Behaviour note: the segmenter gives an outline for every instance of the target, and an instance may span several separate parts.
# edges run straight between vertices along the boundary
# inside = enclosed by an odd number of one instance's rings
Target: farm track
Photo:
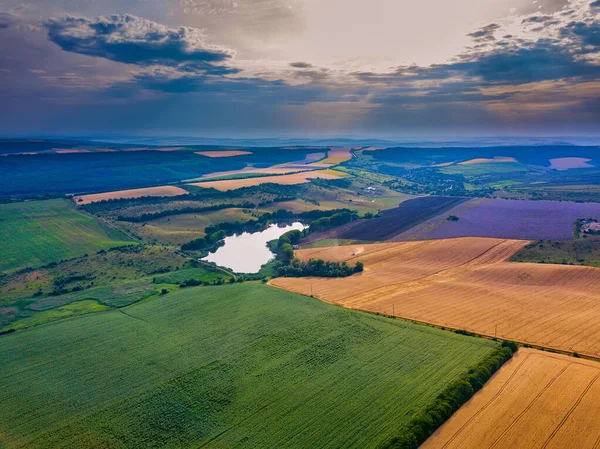
[[[509,257],[525,245],[528,241],[478,238],[460,238],[443,240],[349,246],[300,250],[297,256],[307,259],[313,257],[342,261],[363,261],[366,271],[350,278],[338,279],[302,278],[298,279],[284,278],[271,280],[272,285],[304,294],[312,294],[319,299],[345,307],[384,314],[438,326],[465,330],[485,336],[513,340],[539,347],[570,353],[575,352],[593,358],[600,358],[600,269],[587,267],[505,262]]]
[[[600,410],[600,363],[525,348],[521,348],[510,361],[501,368],[483,388],[422,445],[422,449],[483,448],[489,449],[536,448],[550,448],[554,449],[567,447],[596,448],[600,439],[600,428],[594,423]]]

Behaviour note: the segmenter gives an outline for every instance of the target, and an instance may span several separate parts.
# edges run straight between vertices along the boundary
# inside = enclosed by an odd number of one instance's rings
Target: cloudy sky
[[[539,135],[600,135],[600,0],[89,0],[0,0],[0,134],[93,134],[218,136],[222,137],[340,135],[391,137]]]

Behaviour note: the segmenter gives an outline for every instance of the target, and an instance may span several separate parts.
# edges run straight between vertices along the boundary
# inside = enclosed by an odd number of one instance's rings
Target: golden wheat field
[[[331,147],[328,153],[328,157],[324,160],[320,161],[320,163],[325,164],[333,164],[331,165],[339,164],[346,161],[351,159],[352,157],[351,151],[355,148],[353,147]]]
[[[364,272],[348,278],[282,278],[271,280],[272,285],[305,294],[313,293],[319,299],[346,307],[390,314],[405,318],[457,329],[463,329],[485,335],[600,357],[600,269],[587,267],[506,262],[508,258],[525,245],[528,241],[484,238],[458,238],[452,239],[397,243],[389,243],[308,249],[298,251],[297,256],[303,259],[315,258],[353,262],[361,260],[365,267]]]
[[[161,186],[159,187],[155,187],[125,190],[78,196],[74,197],[76,204],[83,205],[95,202],[114,199],[125,199],[145,197],[151,196],[156,197],[168,197],[172,196],[185,195],[190,193],[180,187],[172,186]]]
[[[538,448],[558,449],[562,448],[595,449],[600,446],[600,427],[597,420],[600,412],[600,363],[531,349],[521,348],[492,378],[473,398],[464,405],[435,433],[422,445],[421,449],[470,449],[489,448],[504,449],[525,448],[529,449]]]
[[[338,176],[322,171],[309,171],[277,176],[268,176],[249,178],[214,181],[210,181],[194,183],[190,185],[206,188],[214,188],[221,191],[226,191],[238,189],[244,187],[255,186],[266,183],[274,183],[284,185],[293,185],[306,183],[315,178],[328,179],[336,179]]]
[[[212,158],[232,157],[236,156],[253,154],[251,152],[239,150],[224,150],[222,151],[203,151],[195,152],[195,154],[201,155]]]

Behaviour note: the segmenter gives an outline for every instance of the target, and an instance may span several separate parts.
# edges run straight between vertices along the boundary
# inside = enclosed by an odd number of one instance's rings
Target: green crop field
[[[430,403],[445,386],[489,353],[497,343],[428,327],[336,307],[313,299],[258,284],[249,283],[212,287],[190,288],[121,309],[72,318],[0,336],[0,405],[0,448],[35,448],[232,447],[376,447],[398,433],[414,413]]]
[[[53,200],[35,201],[16,203],[0,204],[0,238],[2,245],[0,252],[0,273],[7,272],[26,267],[38,266],[65,259],[81,256],[86,253],[121,245],[132,242],[124,234],[106,225],[84,212],[76,210],[70,201],[59,199]]]

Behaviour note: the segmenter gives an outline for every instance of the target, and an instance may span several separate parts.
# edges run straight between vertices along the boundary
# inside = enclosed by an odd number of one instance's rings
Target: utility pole
[[[395,304],[392,304],[392,315],[395,316]]]
[[[497,323],[495,326],[494,339],[497,339]]]
[[[310,289],[311,293],[311,297],[313,297],[313,287],[312,283]]]

